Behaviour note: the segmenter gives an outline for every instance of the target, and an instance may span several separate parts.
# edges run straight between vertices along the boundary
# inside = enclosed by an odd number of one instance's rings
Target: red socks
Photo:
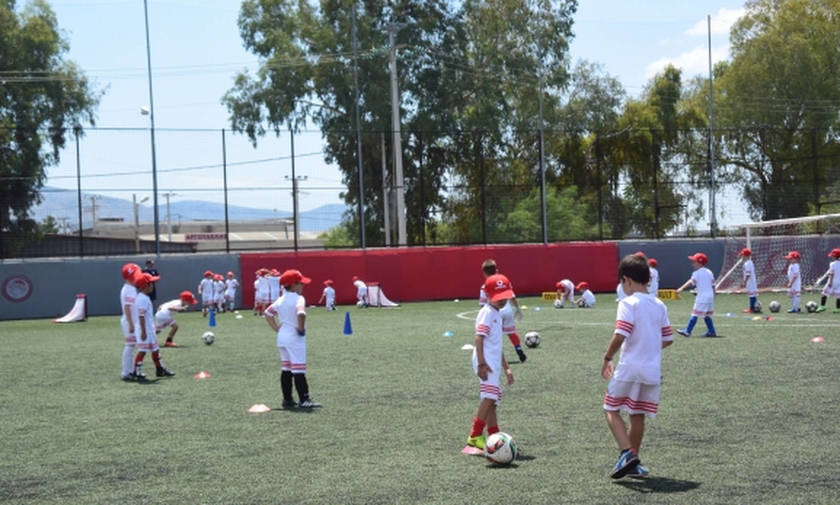
[[[495,433],[499,432],[499,428],[496,424],[495,426],[489,426],[487,429],[488,435],[491,435]]]
[[[518,348],[521,346],[520,339],[518,335],[519,334],[515,332],[513,333],[508,334],[508,337],[511,342],[514,346],[514,347]]]
[[[159,351],[153,351],[152,354],[152,359],[157,368],[161,368],[162,364],[161,366]]]
[[[470,437],[473,437],[481,435],[484,429],[486,423],[482,420],[481,420],[474,416]]]

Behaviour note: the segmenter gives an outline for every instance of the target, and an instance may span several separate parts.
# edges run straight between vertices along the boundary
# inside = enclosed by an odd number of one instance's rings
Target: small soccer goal
[[[730,227],[725,230],[725,256],[719,279],[716,285],[718,293],[735,293],[744,292],[741,286],[742,274],[740,267],[744,260],[739,254],[744,247],[750,248],[760,292],[781,292],[786,290],[788,263],[784,256],[790,251],[797,250],[802,256],[800,263],[803,292],[817,290],[826,280],[829,263],[828,252],[835,247],[840,247],[840,214],[823,215],[749,223]]]

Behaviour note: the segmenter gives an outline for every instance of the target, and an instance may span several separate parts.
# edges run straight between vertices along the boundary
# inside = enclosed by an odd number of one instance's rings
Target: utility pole
[[[149,199],[149,196],[145,197],[138,203],[136,196],[136,194],[132,194],[133,209],[134,227],[135,250],[138,255],[140,252],[139,229],[139,204],[141,204]]]
[[[290,180],[292,183],[293,209],[294,233],[294,249],[297,250],[299,246],[300,212],[299,214],[298,182],[307,180],[308,176],[285,176],[285,180]]]
[[[404,185],[404,178],[402,162],[402,155],[400,125],[400,104],[398,86],[396,59],[395,34],[406,24],[393,22],[388,25],[389,35],[389,64],[391,85],[392,119],[394,162],[394,174],[395,178],[394,185],[396,192],[396,214],[395,218],[397,223],[397,246],[403,246],[407,245]]]
[[[390,238],[391,232],[390,228],[389,205],[389,200],[388,196],[389,192],[387,175],[386,158],[385,137],[383,132],[380,136],[381,152],[382,178],[383,208],[383,218],[384,240],[385,246],[390,246],[391,244]]]
[[[95,234],[96,214],[96,201],[101,199],[102,197],[98,195],[91,195],[88,197],[91,201],[92,223],[91,228],[92,234]]]
[[[709,167],[710,189],[709,199],[710,215],[710,234],[712,239],[716,238],[717,228],[715,197],[716,188],[715,185],[715,169],[714,130],[714,104],[713,81],[712,59],[711,46],[711,26],[710,15],[707,15],[708,51],[709,81],[709,94],[710,106],[709,129]]]
[[[359,200],[358,205],[360,248],[366,249],[365,223],[364,212],[364,181],[362,165],[362,156],[361,133],[359,102],[358,65],[358,46],[356,20],[356,3],[354,0],[351,10],[352,35],[353,57],[353,76],[354,80],[356,141],[357,153],[356,152],[359,192]]]
[[[155,243],[156,256],[160,258],[160,242],[158,192],[155,141],[155,131],[154,108],[152,80],[149,28],[147,0],[144,0],[145,27],[147,62],[149,97],[150,136],[151,144],[152,171],[153,185],[154,219]]]

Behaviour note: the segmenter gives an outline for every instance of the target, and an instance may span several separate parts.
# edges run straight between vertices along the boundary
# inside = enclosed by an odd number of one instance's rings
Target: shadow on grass
[[[663,477],[650,477],[645,479],[631,480],[621,480],[614,483],[618,485],[641,493],[677,493],[690,491],[697,488],[702,484],[698,482],[674,479]]]

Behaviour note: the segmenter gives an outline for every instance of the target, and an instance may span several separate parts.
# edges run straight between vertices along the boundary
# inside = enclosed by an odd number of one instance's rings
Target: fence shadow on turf
[[[699,487],[702,484],[698,482],[660,477],[648,477],[650,478],[635,480],[624,480],[615,482],[615,484],[640,493],[678,493],[690,491]]]

